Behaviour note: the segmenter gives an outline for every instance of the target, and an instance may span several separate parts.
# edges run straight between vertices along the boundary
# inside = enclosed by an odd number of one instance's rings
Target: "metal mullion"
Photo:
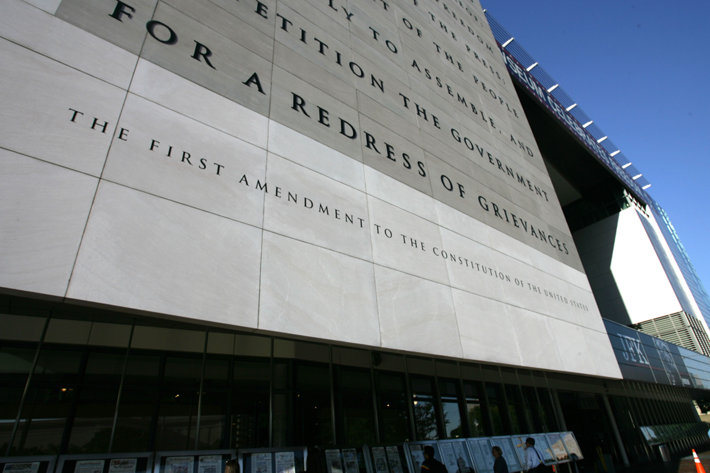
[[[51,318],[51,311],[45,322],[40,339],[38,343],[32,365],[27,377],[25,385],[20,400],[16,417],[6,451],[5,456],[10,456],[11,449],[15,439],[19,425],[19,423],[24,406],[26,398],[33,375],[36,368],[41,351]]]
[[[114,411],[114,415],[110,437],[108,453],[112,452],[117,426],[120,406],[127,369],[128,359],[129,359],[135,326],[135,318],[131,325],[131,329],[124,359],[119,387],[117,394],[116,402]]]

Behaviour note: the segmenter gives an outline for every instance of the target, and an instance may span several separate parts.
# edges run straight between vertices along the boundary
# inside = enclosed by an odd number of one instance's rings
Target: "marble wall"
[[[1,118],[0,137],[0,288],[266,331],[367,346],[609,377],[621,375],[551,182],[479,4],[474,0],[410,1],[320,0],[5,0],[0,4]]]

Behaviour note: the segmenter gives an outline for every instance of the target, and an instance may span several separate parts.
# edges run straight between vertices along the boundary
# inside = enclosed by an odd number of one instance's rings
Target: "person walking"
[[[446,466],[442,463],[434,458],[434,447],[428,445],[423,448],[423,452],[424,460],[421,465],[420,469],[421,473],[448,473]]]
[[[494,458],[493,473],[509,473],[509,472],[506,460],[503,458],[502,449],[498,446],[492,446],[492,454]]]
[[[541,473],[545,471],[545,466],[539,451],[535,446],[535,439],[528,437],[525,442],[525,456],[524,473]]]

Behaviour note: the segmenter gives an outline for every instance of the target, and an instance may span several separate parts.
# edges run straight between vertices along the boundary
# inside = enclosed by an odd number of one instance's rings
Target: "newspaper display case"
[[[398,445],[368,447],[363,445],[362,452],[367,473],[405,473],[406,463],[403,444]]]
[[[563,443],[565,447],[568,452],[570,461],[574,461],[581,460],[584,458],[578,443],[572,431],[561,433],[561,438]]]
[[[411,442],[405,443],[406,460],[409,473],[419,473],[421,464],[424,459],[423,454],[423,447],[430,444],[434,449],[436,458],[445,464],[449,473],[493,473],[494,458],[491,451],[493,446],[497,446],[501,448],[505,460],[511,473],[523,471],[526,457],[525,442],[528,437],[534,438],[536,449],[540,452],[543,463],[548,466],[565,463],[583,458],[581,450],[572,432],[555,432],[500,436]],[[385,469],[384,461],[380,460],[381,467],[372,468],[369,473],[395,473]]]
[[[28,456],[26,457],[0,457],[0,472],[5,473],[53,473],[55,464],[56,456]]]
[[[453,439],[449,440],[440,440],[438,444],[442,457],[441,461],[445,464],[449,473],[474,473],[475,470],[473,461],[467,447],[464,439]]]
[[[558,463],[564,463],[570,461],[569,454],[566,449],[562,439],[561,433],[547,433],[545,435],[548,441],[555,458]]]
[[[327,449],[324,451],[327,473],[372,473],[372,465],[370,457],[367,447],[363,447],[357,448]]]
[[[131,453],[98,454],[68,455],[63,455],[58,458],[56,473],[150,473],[153,468],[153,454],[150,452],[135,452]]]
[[[558,463],[555,453],[549,443],[547,436],[543,434],[534,434],[530,435],[535,441],[535,446],[542,456],[543,463],[546,465],[550,465]]]
[[[523,470],[523,458],[520,457],[517,451],[517,442],[516,444],[517,437],[507,436],[497,436],[490,438],[491,447],[495,446],[499,446],[503,452],[503,456],[507,463],[509,472],[511,473]],[[488,457],[491,464],[494,462],[490,448],[488,452]]]
[[[250,449],[240,449],[238,452],[238,458],[242,473],[302,473],[306,470],[307,455],[307,451],[306,447],[294,447],[292,448]]]
[[[431,440],[429,441],[417,441],[405,443],[405,454],[407,466],[410,472],[414,472],[419,473],[421,465],[424,460],[423,450],[425,446],[431,446],[434,450],[434,458],[440,461],[443,463],[440,449],[439,448],[439,441],[435,440]]]
[[[493,458],[491,452],[492,445],[489,438],[482,437],[480,438],[470,438],[466,440],[466,442],[472,455],[476,470],[476,473],[493,473]]]
[[[164,451],[156,453],[153,473],[222,473],[224,470],[224,465],[226,461],[235,457],[235,450],[224,450],[198,451],[192,450],[190,451]]]

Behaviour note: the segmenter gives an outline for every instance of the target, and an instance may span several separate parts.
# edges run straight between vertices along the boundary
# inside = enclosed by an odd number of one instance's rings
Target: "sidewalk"
[[[648,464],[628,469],[618,469],[616,473],[696,473],[696,468],[692,453],[687,456],[677,459],[675,459],[668,463]],[[710,451],[697,453],[701,463],[707,473],[710,473]]]

